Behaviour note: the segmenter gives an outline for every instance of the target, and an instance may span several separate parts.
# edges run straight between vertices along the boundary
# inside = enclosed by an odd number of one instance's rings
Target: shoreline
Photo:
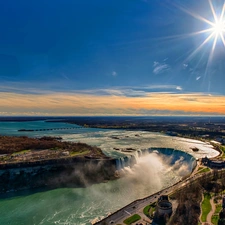
[[[0,163],[0,171],[2,175],[2,171],[7,170],[13,169],[22,170],[28,168],[33,169],[31,168],[44,167],[55,167],[63,165],[63,167],[66,165],[73,167],[77,163],[81,164],[88,163],[88,164],[93,163],[95,164],[102,163],[105,161],[115,161],[112,163],[114,168],[113,170],[115,175],[116,167],[116,159],[111,158],[104,155],[104,157],[98,157],[89,155],[83,156],[65,156],[58,158],[49,158],[51,159],[45,158],[40,160],[32,161],[24,161],[14,162],[4,163]],[[218,146],[214,144],[214,148],[213,149],[220,153],[219,154],[219,155],[212,158],[218,158],[222,151],[218,151],[220,150]],[[186,154],[192,155],[192,157],[196,158],[194,155],[189,152],[187,152],[183,150],[177,150],[182,152]],[[57,137],[51,137],[50,140],[55,139],[57,139],[57,142],[59,142],[62,140]],[[110,175],[110,180],[114,177],[115,180],[115,176]],[[155,149],[160,149],[160,147],[155,147]],[[48,140],[48,136],[44,138]],[[150,147],[150,149],[154,149],[154,147]],[[107,180],[109,179],[105,178],[102,180]],[[199,142],[199,139],[191,139],[194,140],[198,140]],[[13,139],[13,136],[9,138]],[[21,173],[19,172],[15,172],[19,174]],[[174,147],[173,150],[176,150]],[[182,138],[184,137],[180,137],[178,138]]]
[[[191,137],[183,137],[181,138],[186,138],[200,141],[203,141],[202,139],[195,138]],[[218,150],[218,149],[215,148],[215,145],[214,148],[216,150],[217,150],[217,152],[220,152],[220,156],[221,155],[221,151],[218,151]],[[204,142],[204,143],[208,142],[208,140],[204,140]],[[160,192],[163,190],[158,191]],[[165,132],[164,134],[166,134]],[[212,143],[211,142],[211,144],[212,144]],[[182,151],[182,150],[181,149],[181,151]],[[218,157],[218,156],[217,155],[217,157]],[[157,193],[158,195],[158,192]]]

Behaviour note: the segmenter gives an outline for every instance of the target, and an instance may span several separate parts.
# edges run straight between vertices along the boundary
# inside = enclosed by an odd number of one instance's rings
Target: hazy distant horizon
[[[186,116],[188,115],[166,116],[159,116],[161,115],[155,116],[125,116],[119,115],[111,116],[113,115],[107,116],[103,115],[105,116],[98,115],[100,116],[95,116],[91,115],[93,116],[0,116],[0,122],[9,121],[36,121],[38,120],[49,121],[53,120],[53,122],[56,121],[72,120],[76,119],[81,120],[90,119],[95,120],[106,119],[110,120],[111,119],[117,119],[123,121],[121,120],[127,119],[139,121],[143,120],[147,120],[155,122],[171,122],[169,121],[188,122],[200,121],[209,122],[224,122],[225,118],[225,116],[213,115],[204,115],[198,116],[192,115]]]

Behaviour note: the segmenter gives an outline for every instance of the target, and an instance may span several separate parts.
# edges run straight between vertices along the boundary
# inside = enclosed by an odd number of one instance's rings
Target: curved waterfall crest
[[[123,169],[126,167],[132,167],[139,162],[139,158],[146,156],[150,154],[157,154],[162,157],[166,162],[167,163],[172,166],[177,164],[181,165],[182,163],[186,163],[188,166],[189,171],[193,171],[197,164],[196,159],[191,155],[186,152],[179,150],[178,150],[171,148],[165,148],[151,147],[151,148],[140,150],[135,151],[131,154],[126,156],[117,158],[116,161],[116,169],[119,170]]]

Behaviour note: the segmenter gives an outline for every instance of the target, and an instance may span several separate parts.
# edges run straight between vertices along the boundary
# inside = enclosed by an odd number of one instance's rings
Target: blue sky
[[[6,95],[24,98],[28,97],[35,100],[36,96],[40,95],[46,98],[53,96],[88,97],[86,104],[97,96],[118,97],[125,97],[132,102],[133,98],[148,97],[147,102],[151,101],[150,94],[174,93],[174,97],[179,102],[180,96],[200,95],[204,100],[205,96],[224,97],[225,93],[225,47],[221,38],[217,40],[213,54],[211,54],[214,38],[213,36],[199,51],[195,51],[206,39],[211,32],[204,32],[196,35],[192,33],[210,28],[209,24],[199,19],[196,15],[200,15],[210,21],[214,21],[213,14],[210,8],[210,2],[206,0],[105,0],[37,0],[8,0],[0,2],[0,96],[9,102],[0,102],[2,115],[15,114],[28,114],[32,113],[42,114],[46,112],[50,114],[54,107],[48,109],[37,101],[36,110],[34,106],[22,111]],[[123,114],[123,108],[119,105],[114,107],[117,111],[113,112],[112,108],[105,109],[104,113],[95,109],[94,114]],[[224,2],[220,0],[214,0],[213,4],[216,14],[220,15]],[[148,110],[147,115],[151,110],[168,111],[168,106],[163,109],[145,109],[141,105],[135,114],[142,114],[143,111]],[[63,99],[58,100],[56,104],[57,114],[65,114],[59,108],[64,105]],[[223,107],[218,113],[225,114],[223,100],[218,103],[218,107]],[[78,105],[74,105],[73,110],[76,111]],[[82,110],[78,112],[82,115],[86,109]],[[103,107],[99,102],[99,108]],[[197,113],[203,113],[204,110]]]

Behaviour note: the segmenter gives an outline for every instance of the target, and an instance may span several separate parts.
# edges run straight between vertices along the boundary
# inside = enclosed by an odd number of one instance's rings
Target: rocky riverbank
[[[0,136],[0,191],[1,193],[26,189],[42,187],[46,186],[51,188],[64,186],[83,187],[90,185],[90,184],[102,182],[116,178],[116,162],[115,160],[105,156],[99,148],[80,143],[61,142],[60,138],[45,137],[39,138],[17,137]]]
[[[12,164],[0,165],[0,178],[1,182],[0,187],[0,191],[1,193],[26,189],[42,187],[56,188],[59,187],[85,187],[94,183],[104,182],[108,180],[116,179],[116,163],[114,159],[90,159],[78,157],[74,157],[72,158],[44,161],[28,163],[16,163]]]

